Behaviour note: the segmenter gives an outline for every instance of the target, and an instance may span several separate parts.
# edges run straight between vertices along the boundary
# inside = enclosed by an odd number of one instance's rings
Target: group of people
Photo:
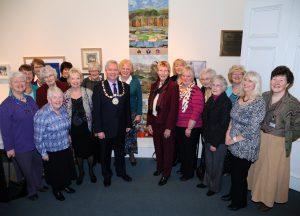
[[[156,167],[153,176],[161,176],[158,185],[163,186],[168,182],[174,163],[180,163],[180,181],[186,181],[194,177],[195,172],[200,179],[199,188],[208,188],[207,196],[212,196],[221,190],[223,172],[231,174],[231,188],[229,193],[221,197],[224,201],[232,201],[227,207],[231,210],[237,210],[247,206],[247,192],[251,190],[252,200],[258,203],[260,210],[266,211],[272,208],[275,203],[286,203],[288,198],[291,143],[300,137],[300,102],[288,92],[294,81],[293,74],[287,66],[278,66],[272,71],[270,81],[270,91],[261,94],[261,76],[253,71],[246,72],[243,66],[235,65],[231,67],[228,74],[229,86],[225,78],[209,68],[202,70],[197,80],[194,71],[181,59],[176,59],[173,65],[173,76],[171,76],[171,67],[167,61],[157,62],[157,79],[151,86],[148,102],[147,123],[148,130],[153,136],[156,158]],[[73,67],[71,63],[65,61],[61,66],[61,76],[58,81],[56,70],[46,65],[39,59],[34,59],[31,65],[22,65],[10,78],[10,94],[0,105],[1,130],[5,149],[8,157],[12,157],[17,171],[17,177],[26,179],[29,200],[38,199],[37,191],[46,191],[47,187],[43,185],[42,176],[44,172],[46,183],[51,186],[54,196],[59,200],[65,200],[62,192],[75,193],[70,186],[73,179],[79,185],[83,182],[84,176],[83,162],[87,158],[90,181],[94,183],[98,180],[93,169],[97,161],[101,163],[104,187],[110,186],[113,173],[111,167],[111,154],[114,149],[114,164],[117,176],[128,182],[133,181],[126,171],[125,155],[129,154],[129,161],[133,166],[138,163],[134,155],[138,153],[136,125],[142,121],[142,93],[140,81],[133,73],[133,63],[129,60],[123,60],[119,63],[113,60],[108,61],[105,66],[105,80],[98,63],[89,64],[89,77],[84,79],[80,70]],[[197,169],[199,140],[202,145],[200,165]],[[74,160],[79,170],[76,171]]]

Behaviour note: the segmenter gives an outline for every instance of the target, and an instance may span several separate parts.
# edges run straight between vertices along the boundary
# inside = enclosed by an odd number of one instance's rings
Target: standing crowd
[[[153,176],[161,176],[157,185],[162,186],[168,183],[173,166],[179,162],[180,181],[189,181],[196,174],[200,180],[197,188],[207,188],[207,196],[212,196],[221,190],[223,175],[231,175],[231,188],[228,194],[221,196],[222,201],[230,201],[228,208],[233,211],[246,207],[248,189],[261,211],[269,211],[275,203],[284,203],[288,201],[290,169],[290,157],[292,142],[300,138],[300,102],[288,92],[294,81],[294,75],[287,66],[278,66],[272,71],[270,79],[270,91],[262,93],[261,86],[262,81],[260,75],[253,71],[246,72],[243,66],[235,65],[230,68],[228,75],[229,85],[226,79],[209,68],[199,71],[199,79],[196,79],[195,72],[181,59],[176,59],[173,65],[173,76],[170,76],[171,68],[167,61],[157,62],[157,79],[151,86],[148,102],[147,125],[149,133],[153,136],[156,158],[156,166]],[[84,161],[87,161],[89,178],[92,183],[98,182],[93,168],[97,163],[101,164],[104,187],[110,187],[113,173],[111,166],[111,154],[114,149],[114,164],[116,175],[128,183],[133,180],[126,170],[125,156],[128,155],[130,164],[134,167],[138,162],[134,155],[138,153],[137,138],[137,126],[142,120],[142,95],[141,84],[137,76],[133,75],[134,71],[132,61],[125,59],[119,63],[113,60],[108,61],[105,66],[105,80],[99,64],[94,62],[89,64],[89,76],[84,79],[81,71],[68,62],[63,62],[60,69],[61,73],[59,80],[56,70],[46,64],[40,59],[34,59],[31,65],[21,65],[18,72],[12,73],[9,80],[10,88],[9,96],[0,105],[0,127],[7,157],[12,158],[18,180],[26,180],[28,199],[38,200],[38,192],[46,192],[50,186],[56,199],[61,201],[65,199],[63,193],[75,193],[71,185],[73,179],[78,186],[84,182]],[[198,166],[198,153],[199,143],[202,147],[201,158]]]

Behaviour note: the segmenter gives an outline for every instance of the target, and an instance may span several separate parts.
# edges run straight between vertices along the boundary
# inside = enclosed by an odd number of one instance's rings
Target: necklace
[[[116,97],[122,97],[125,93],[124,82],[121,82],[123,91],[122,94],[113,94],[112,96],[108,95],[107,91],[106,90],[104,85],[104,81],[103,80],[102,85],[103,91],[105,96],[111,99],[112,99],[112,103],[115,105],[117,105],[119,103],[119,99]]]

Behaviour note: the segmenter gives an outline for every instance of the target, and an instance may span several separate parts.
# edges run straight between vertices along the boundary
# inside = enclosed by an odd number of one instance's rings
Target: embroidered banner
[[[137,75],[141,82],[143,95],[143,120],[139,128],[138,136],[143,137],[148,136],[148,134],[145,126],[147,109],[148,98],[150,90],[150,85],[157,79],[156,70],[156,63],[163,60],[168,60],[168,24],[169,20],[168,9],[168,0],[129,0],[129,40],[130,58],[134,66],[134,74]]]

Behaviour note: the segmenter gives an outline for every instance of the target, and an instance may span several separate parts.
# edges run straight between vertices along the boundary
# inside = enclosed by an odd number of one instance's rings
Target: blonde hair
[[[157,65],[158,71],[160,67],[167,67],[167,68],[170,73],[170,64],[166,61],[159,61]]]
[[[177,73],[175,71],[175,64],[177,63],[181,63],[185,66],[183,67],[187,66],[186,60],[185,62],[183,59],[177,58],[179,59],[177,59],[173,62],[173,66],[172,69],[173,75],[177,75]]]
[[[247,71],[243,78],[240,87],[239,96],[242,97],[246,96],[245,95],[245,93],[243,89],[243,83],[245,80],[247,78],[254,83],[255,83],[255,87],[253,91],[252,96],[254,96],[254,98],[260,97],[262,94],[262,82],[261,77],[257,72],[253,71],[249,71],[248,73]]]
[[[195,78],[195,74],[192,68],[193,67],[187,66],[185,66],[182,71],[182,75],[184,72],[189,72],[193,79]]]
[[[129,65],[131,69],[131,74],[134,70],[133,69],[133,65],[131,61],[127,59],[122,59],[124,60],[121,60],[118,66],[120,71],[124,65],[127,64]]]
[[[220,81],[223,87],[223,91],[225,91],[228,85],[228,84],[225,78],[221,75],[217,75],[213,76],[211,80],[211,84],[212,84],[216,81]]]
[[[237,71],[241,71],[243,74],[244,76],[246,72],[246,71],[244,67],[245,66],[239,65],[233,65],[229,70],[228,75],[228,79],[230,83],[233,83],[232,76],[233,73]]]
[[[101,70],[101,65],[97,62],[90,62],[88,65],[88,71],[90,71],[94,69],[98,70],[100,74]]]
[[[78,74],[82,83],[83,79],[83,75],[80,69],[75,68],[71,68],[69,71],[68,77],[67,80],[70,85],[70,79],[71,75],[76,74]]]
[[[40,76],[43,82],[45,81],[45,78],[51,76],[49,75],[54,75],[56,81],[57,77],[57,73],[55,69],[48,65],[45,65],[47,66],[41,68],[40,71]]]

